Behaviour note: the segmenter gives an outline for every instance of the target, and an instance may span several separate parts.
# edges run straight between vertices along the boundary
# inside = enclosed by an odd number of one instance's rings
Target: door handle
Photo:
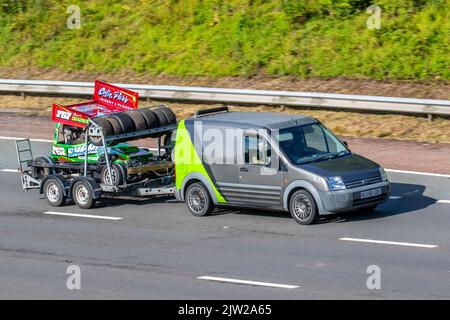
[[[248,172],[248,168],[244,167],[242,167],[241,166],[240,171],[244,172]]]

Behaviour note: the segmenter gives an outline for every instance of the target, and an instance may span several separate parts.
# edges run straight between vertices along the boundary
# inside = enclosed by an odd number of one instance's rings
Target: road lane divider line
[[[62,212],[46,211],[47,212],[43,212],[43,214],[52,215],[66,216],[75,217],[91,218],[96,219],[115,220],[121,220],[124,218],[120,217],[103,216],[93,215],[84,214],[66,213]]]
[[[20,137],[16,137],[0,136],[0,139],[5,140],[22,140],[27,138]],[[28,139],[33,142],[44,142],[51,143],[54,141],[52,140],[45,139],[33,138]]]
[[[450,200],[439,200],[436,202],[441,203],[450,204]]]
[[[405,170],[389,169],[385,169],[386,172],[399,173],[410,174],[419,175],[432,176],[439,177],[443,177],[450,178],[450,174],[449,174],[429,173],[425,172],[407,171]]]
[[[288,289],[292,289],[299,288],[299,286],[274,283],[265,282],[253,281],[237,279],[226,278],[210,276],[199,276],[201,277],[197,277],[197,279],[221,282],[232,283],[249,285],[258,286],[271,287]]]
[[[0,172],[6,172],[13,173],[17,173],[20,172],[16,169],[0,169]]]
[[[394,200],[401,199],[404,197],[400,196],[390,196],[389,199]]]
[[[363,242],[367,243],[384,244],[390,245],[405,246],[413,247],[428,248],[437,248],[438,246],[439,245],[420,244],[416,243],[400,242],[389,241],[377,240],[368,239],[352,238],[339,238],[339,240],[344,241]]]

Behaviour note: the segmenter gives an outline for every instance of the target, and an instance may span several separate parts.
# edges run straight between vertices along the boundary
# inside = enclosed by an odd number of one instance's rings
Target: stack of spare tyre
[[[177,123],[176,116],[171,109],[163,105],[155,108],[144,108],[131,110],[123,112],[115,113],[105,117],[99,117],[92,120],[101,127],[105,136],[117,135],[120,134],[157,128],[175,124]],[[102,142],[100,137],[89,137],[91,143],[97,146],[101,146]],[[153,137],[164,135],[164,133],[155,133]],[[114,143],[121,142],[119,141],[114,141]]]

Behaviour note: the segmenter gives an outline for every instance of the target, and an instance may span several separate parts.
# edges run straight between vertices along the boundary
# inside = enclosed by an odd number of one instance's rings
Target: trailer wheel
[[[107,119],[111,125],[113,129],[113,134],[116,135],[121,134],[122,132],[122,128],[119,122],[116,118],[108,117]]]
[[[43,189],[44,195],[47,201],[50,205],[54,207],[58,207],[64,204],[66,199],[66,197],[64,191],[64,187],[61,183],[60,181],[55,178],[50,178],[50,177],[45,181]]]
[[[91,187],[88,182],[84,181],[77,181],[73,187],[72,192],[72,197],[77,206],[83,209],[89,209],[94,207],[95,205],[95,201],[93,191]]]
[[[107,166],[106,165],[102,168],[101,175],[101,182],[106,185],[109,185],[118,186],[123,184],[125,180],[125,169],[119,164],[115,163],[111,165],[111,176],[108,172]],[[112,180],[110,177],[112,176]]]
[[[153,111],[147,108],[142,108],[144,109],[139,109],[139,111],[146,121],[147,129],[150,129],[159,127],[159,122],[157,117]]]
[[[121,113],[118,113],[111,115],[111,118],[113,118],[117,120],[120,124],[122,131],[122,133],[126,133],[134,131],[136,129],[134,123],[132,119],[129,115],[124,112],[119,112]]]
[[[164,105],[163,105],[158,108],[164,113],[164,114],[167,120],[169,125],[178,123],[177,122],[176,116],[175,114],[171,109]]]
[[[33,178],[38,179],[42,179],[46,176],[53,173],[53,169],[51,168],[47,168],[43,167],[33,166],[32,170],[32,174]],[[39,157],[33,160],[33,162],[38,165],[43,164],[52,164],[53,162],[50,158],[46,157]]]
[[[132,119],[134,124],[137,131],[145,130],[147,129],[147,125],[146,121],[144,117],[139,111],[140,110],[131,110],[126,112],[126,114]]]
[[[113,134],[114,130],[112,125],[108,119],[104,118],[95,118],[97,119],[93,119],[93,122],[99,125],[102,129],[105,137]],[[89,136],[89,140],[92,144],[96,146],[100,146],[102,145],[102,141],[101,137],[95,137]]]

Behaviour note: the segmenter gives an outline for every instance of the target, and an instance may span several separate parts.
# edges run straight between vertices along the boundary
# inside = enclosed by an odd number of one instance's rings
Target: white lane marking
[[[345,241],[364,242],[369,243],[384,244],[402,246],[416,247],[425,248],[435,248],[439,246],[437,245],[420,244],[416,243],[398,242],[389,241],[367,239],[353,238],[339,238],[339,240]]]
[[[220,277],[206,276],[200,276],[202,277],[197,277],[197,279],[214,281],[232,283],[251,285],[258,286],[273,287],[277,288],[292,289],[299,288],[299,286],[282,284],[273,283],[265,282],[253,281],[237,279],[224,278]]]
[[[439,200],[436,202],[441,203],[450,204],[450,200]]]
[[[27,138],[19,137],[14,137],[0,136],[0,139],[7,140],[22,140]],[[31,138],[30,141],[37,142],[46,142],[51,143],[54,141],[46,139],[41,139]]]
[[[389,199],[394,200],[400,199],[403,197],[401,196],[390,196]]]
[[[393,169],[385,169],[386,172],[401,173],[408,174],[421,175],[432,176],[441,177],[445,177],[450,178],[450,175],[448,174],[431,173],[423,172],[409,171]]]
[[[17,173],[20,172],[16,169],[0,169],[1,172],[6,172]]]
[[[68,216],[75,217],[93,218],[96,219],[115,220],[121,220],[124,218],[118,217],[105,216],[91,215],[83,214],[67,213],[61,212],[45,211],[47,212],[43,212],[43,214],[52,215]]]

